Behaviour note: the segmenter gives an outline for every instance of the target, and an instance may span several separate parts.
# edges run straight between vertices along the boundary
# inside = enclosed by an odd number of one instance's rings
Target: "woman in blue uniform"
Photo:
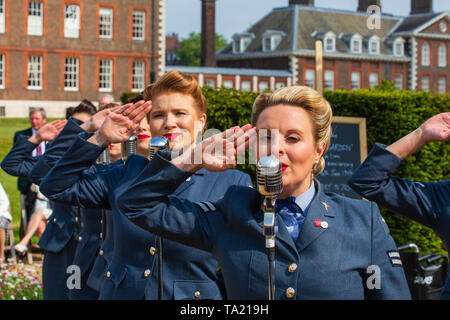
[[[159,79],[151,89],[152,102],[140,103],[131,106],[127,105],[108,116],[100,129],[93,135],[80,136],[63,158],[50,172],[41,185],[42,192],[52,200],[89,207],[98,207],[111,209],[114,222],[114,250],[112,259],[105,274],[106,278],[101,289],[100,299],[158,299],[158,290],[156,236],[130,222],[117,208],[117,194],[122,193],[149,162],[148,158],[136,155],[129,157],[124,166],[120,166],[108,171],[95,174],[82,174],[87,166],[91,165],[106,146],[112,143],[128,140],[143,117],[151,110],[149,117],[151,136],[165,136],[169,139],[170,149],[177,152],[181,152],[196,143],[196,138],[202,131],[206,122],[206,101],[196,80],[190,76],[172,70]],[[221,299],[225,296],[221,289],[217,262],[209,253],[169,241],[163,241],[163,299]],[[238,171],[231,171],[224,173],[212,173],[203,169],[182,183],[173,192],[178,196],[196,201],[218,200],[231,185],[250,185],[251,181],[249,176]],[[125,126],[126,130],[114,130],[121,125]],[[109,139],[107,132],[112,132],[115,136]]]
[[[253,111],[252,123],[264,137],[259,143],[258,155],[276,155],[282,164],[282,177],[283,189],[277,201],[275,269],[275,299],[411,299],[401,263],[396,258],[396,246],[375,204],[324,192],[315,178],[325,166],[324,156],[330,142],[332,113],[330,105],[319,93],[308,87],[295,86],[276,90],[266,101],[258,101]],[[224,148],[229,156],[235,154],[246,144],[245,139],[253,136],[255,129],[248,126],[217,135],[171,161],[166,160],[163,153],[158,153],[132,184],[117,197],[120,209],[128,218],[139,226],[166,238],[210,252],[217,258],[223,273],[229,299],[268,299],[268,262],[265,250],[263,230],[262,196],[255,189],[239,186],[230,187],[222,200],[215,202],[194,203],[171,194],[179,184],[201,168],[211,170],[224,170],[233,166],[237,160],[210,151]],[[191,164],[192,154],[202,154],[201,164]]]
[[[408,179],[391,176],[402,161],[416,152],[429,142],[446,142],[450,137],[450,113],[446,112],[434,116],[426,121],[418,128],[387,147],[377,142],[365,160],[354,172],[349,184],[354,190],[366,198],[386,208],[418,222],[434,230],[445,244],[446,248],[450,248],[450,179],[437,182],[413,182]],[[442,299],[450,300],[450,269],[448,269],[446,283],[440,297]]]
[[[79,125],[89,119],[92,114],[82,104],[76,107],[72,116],[68,121],[57,120],[45,126],[35,135],[29,138],[20,137],[2,163],[2,168],[10,174],[15,176],[28,177],[34,183],[39,185],[43,177],[65,152],[77,134],[82,131]],[[76,248],[78,242],[75,237],[77,233],[77,208],[72,206],[57,203],[53,203],[53,213],[49,218],[49,222],[39,242],[39,246],[44,250],[43,273],[43,295],[45,300],[65,300],[69,298],[69,291],[67,285],[67,267],[72,264]],[[38,157],[32,157],[26,156],[43,140],[54,140],[49,143],[45,154]],[[64,125],[62,132],[58,133]]]

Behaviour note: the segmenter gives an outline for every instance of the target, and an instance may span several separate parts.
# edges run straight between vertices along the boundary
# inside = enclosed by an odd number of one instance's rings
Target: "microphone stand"
[[[158,300],[163,300],[163,261],[162,246],[163,240],[161,236],[157,236],[157,241],[158,263]],[[158,150],[165,150],[169,149],[169,142],[167,138],[163,137],[156,137],[151,139],[149,143],[149,155],[151,160]]]
[[[265,237],[265,244],[266,252],[268,259],[269,268],[268,269],[268,290],[269,300],[275,300],[275,233],[274,229],[275,221],[275,197],[265,196],[262,206],[262,210],[264,213],[264,218],[263,233]]]
[[[109,149],[107,148],[101,153],[96,162],[98,163],[96,164],[107,165],[108,165],[110,161],[109,153]],[[102,233],[102,244],[104,241],[105,238],[106,240],[106,219],[107,219],[106,215],[106,211],[105,209],[101,209],[101,221],[102,227],[101,225]]]
[[[264,214],[263,225],[263,233],[265,237],[265,247],[268,260],[268,292],[269,300],[275,300],[275,219],[276,197],[282,192],[282,185],[281,164],[279,160],[270,156],[265,156],[258,161],[257,168],[257,179],[258,191],[264,198],[261,208]]]

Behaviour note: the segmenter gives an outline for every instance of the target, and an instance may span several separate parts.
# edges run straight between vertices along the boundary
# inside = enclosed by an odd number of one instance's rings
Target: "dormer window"
[[[375,35],[373,35],[365,37],[365,42],[367,46],[367,50],[368,54],[372,55],[376,55],[380,54],[380,39],[379,37]]]
[[[285,34],[283,31],[272,30],[268,30],[263,34],[262,39],[262,47],[263,51],[273,51],[277,48]]]
[[[393,50],[394,56],[404,56],[404,44],[405,40],[401,38],[397,38],[393,43]]]
[[[362,52],[362,41],[363,37],[358,33],[348,33],[346,34],[342,33],[339,35],[339,39],[340,39],[346,44],[348,48],[350,53],[357,54],[361,54]]]
[[[362,52],[362,36],[358,34],[355,34],[351,39],[350,48],[351,52],[357,54],[361,54]]]
[[[332,32],[328,32],[324,37],[324,51],[327,52],[335,52],[336,50],[336,37],[334,33]]]
[[[380,53],[380,41],[378,37],[374,36],[369,40],[368,47],[369,54],[376,55]]]
[[[245,33],[243,34],[237,34],[233,35],[233,53],[240,53],[245,52],[248,46],[251,42],[254,37],[254,34],[250,33]]]
[[[315,31],[310,35],[317,40],[321,40],[323,44],[323,48],[324,52],[335,52],[336,50],[336,34],[332,31],[319,32]]]

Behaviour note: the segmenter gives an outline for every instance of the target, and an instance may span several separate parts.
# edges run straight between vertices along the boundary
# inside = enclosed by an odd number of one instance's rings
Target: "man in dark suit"
[[[31,182],[29,182],[27,178],[22,178],[18,177],[18,189],[20,192],[20,197],[22,210],[25,210],[25,214],[26,220],[21,222],[20,230],[20,234],[22,237],[26,228],[26,223],[30,218],[33,210],[34,202],[32,194],[30,192]],[[30,137],[40,129],[46,122],[46,112],[44,108],[31,108],[29,114],[29,116],[31,127],[24,130],[19,131],[15,132],[14,137],[14,144],[20,135]],[[41,155],[45,152],[45,142],[42,142],[30,155],[36,156]]]

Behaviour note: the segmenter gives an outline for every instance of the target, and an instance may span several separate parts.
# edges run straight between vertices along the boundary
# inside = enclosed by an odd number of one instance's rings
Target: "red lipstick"
[[[150,138],[150,136],[148,135],[142,134],[137,136],[139,140],[144,140]]]
[[[177,137],[181,135],[180,133],[169,133],[162,135],[167,138],[169,140],[173,140],[177,138]]]
[[[288,165],[284,163],[281,163],[281,168],[282,166],[281,170],[284,171],[288,168]]]

